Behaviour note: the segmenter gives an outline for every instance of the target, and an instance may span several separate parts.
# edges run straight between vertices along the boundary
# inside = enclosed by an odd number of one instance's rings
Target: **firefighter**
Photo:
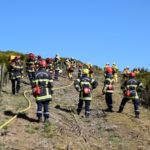
[[[56,54],[55,58],[54,59],[54,68],[55,72],[54,77],[55,80],[58,80],[59,76],[60,68],[61,63],[61,59],[59,55],[60,54]]]
[[[32,81],[34,79],[35,75],[36,66],[35,55],[33,53],[29,53],[31,54],[28,54],[28,57],[26,61],[26,71],[28,74],[29,80]]]
[[[93,78],[94,69],[92,65],[93,64],[87,64],[87,67],[89,71],[89,77],[92,78]]]
[[[74,70],[74,62],[70,60],[72,59],[66,59],[65,62],[67,75],[69,79],[72,79],[73,78],[72,74]]]
[[[41,122],[42,120],[42,114],[44,113],[44,121],[47,122],[49,118],[49,103],[52,99],[53,89],[52,91],[53,86],[53,82],[52,78],[50,74],[50,72],[46,71],[46,62],[45,60],[41,60],[39,63],[39,70],[35,72],[35,79],[33,81],[32,86],[33,90],[33,94],[36,100],[37,106],[37,112],[38,122]],[[42,113],[42,107],[44,108],[44,112]]]
[[[107,73],[106,78],[104,82],[104,86],[102,92],[104,96],[105,93],[105,97],[106,103],[108,108],[103,111],[109,112],[113,112],[112,107],[113,109],[113,104],[112,95],[114,91],[114,82],[113,75],[112,74],[108,74]]]
[[[133,72],[134,72],[137,76],[140,72],[138,68],[135,68]]]
[[[130,69],[129,71],[129,66],[128,66],[124,69],[123,74],[123,79],[124,81],[129,79]]]
[[[117,75],[118,71],[118,68],[116,64],[117,63],[113,63],[112,67],[113,71],[113,74],[114,80],[117,84],[118,80],[118,73]]]
[[[104,75],[106,79],[109,75],[113,75],[114,71],[113,73],[113,68],[109,66],[107,66],[104,71]]]
[[[42,59],[43,58],[39,55],[35,57],[35,60],[36,72],[39,68],[39,63]]]
[[[89,117],[90,115],[90,105],[92,98],[92,90],[96,88],[98,84],[97,81],[96,81],[93,79],[88,77],[89,71],[88,69],[83,69],[82,72],[82,77],[75,80],[74,82],[74,86],[76,90],[80,93],[79,96],[79,101],[77,110],[77,114],[79,115],[82,109],[83,103],[84,101],[85,103],[85,117]]]
[[[69,60],[73,68],[76,68],[76,62],[74,58],[72,57],[71,56],[70,60]]]
[[[78,66],[78,78],[81,78],[82,76],[82,72],[83,66],[84,65],[80,64]]]
[[[18,57],[17,55],[13,61],[12,59],[12,63],[11,61],[9,69],[10,73],[10,77],[12,84],[12,94],[15,94],[13,95],[17,94],[17,96],[20,90],[20,81],[22,77],[23,79],[23,64],[20,59],[20,58],[19,54]]]
[[[104,67],[104,74],[106,71],[107,67],[110,67],[110,64],[107,62]]]
[[[141,82],[135,79],[135,73],[133,72],[132,71],[129,75],[129,79],[124,82],[121,87],[122,91],[123,89],[124,98],[123,98],[119,108],[118,113],[121,113],[123,110],[126,103],[131,99],[134,105],[135,117],[135,118],[139,118],[140,113],[139,108],[139,100],[138,91],[142,90],[143,88],[143,86]]]
[[[47,71],[49,71],[52,77],[54,69],[53,63],[53,59],[51,58],[46,58],[47,67]]]

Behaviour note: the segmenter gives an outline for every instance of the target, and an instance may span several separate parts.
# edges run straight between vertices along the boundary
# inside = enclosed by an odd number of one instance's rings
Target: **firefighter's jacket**
[[[74,70],[75,66],[74,61],[72,61],[68,59],[65,61],[66,69],[66,71],[70,73],[72,73]]]
[[[35,72],[35,79],[34,79],[32,84],[33,92],[35,92],[34,89],[34,88],[38,86],[40,90],[40,92],[36,95],[34,95],[37,102],[38,101],[45,101],[50,100],[52,99],[53,89],[52,91],[53,86],[53,82],[52,78],[49,71],[48,73],[45,68],[39,68],[39,70]]]
[[[123,74],[124,79],[126,76],[128,78],[130,73],[131,72],[127,69],[124,69]]]
[[[54,69],[59,71],[60,69],[61,63],[61,59],[55,58],[54,61]]]
[[[86,76],[82,76],[82,77],[75,80],[74,83],[75,88],[79,93],[80,91],[79,98],[81,100],[92,100],[92,90],[96,88],[98,84],[97,81],[96,81],[93,79]]]
[[[102,92],[104,94],[109,93],[113,93],[114,91],[114,79],[112,78],[106,78],[104,82],[104,86]]]
[[[115,65],[112,66],[113,72],[113,74],[116,74],[118,71],[118,67]]]
[[[124,96],[125,97],[131,99],[139,99],[138,92],[143,90],[143,84],[139,81],[133,78],[130,79],[126,81],[121,85],[121,89],[123,90]]]
[[[53,63],[48,63],[47,66],[47,71],[50,71],[48,72],[53,73],[54,69],[54,67]]]
[[[36,68],[36,61],[31,59],[27,59],[26,64],[26,69],[27,73],[35,72]]]
[[[21,78],[23,75],[23,63],[19,61],[20,62],[16,61],[12,61],[10,64],[9,69],[10,79],[14,79]]]

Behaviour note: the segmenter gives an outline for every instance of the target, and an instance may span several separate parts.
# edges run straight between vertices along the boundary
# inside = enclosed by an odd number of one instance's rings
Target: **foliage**
[[[26,58],[25,54],[24,54],[17,52],[8,50],[6,51],[0,51],[0,64],[4,63],[7,64],[8,64],[9,60],[9,57],[12,55],[20,55],[21,56],[21,60],[25,60],[25,56]]]
[[[141,73],[136,77],[140,80],[141,80],[144,85],[145,89],[143,92],[142,97],[142,104],[147,107],[150,107],[150,72],[145,72],[147,71]]]

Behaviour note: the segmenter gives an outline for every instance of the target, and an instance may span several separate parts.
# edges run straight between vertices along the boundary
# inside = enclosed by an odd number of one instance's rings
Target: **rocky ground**
[[[73,150],[146,150],[150,149],[150,111],[140,106],[141,112],[140,119],[135,119],[134,116],[133,106],[131,102],[128,103],[125,108],[124,113],[120,114],[116,112],[112,113],[105,113],[101,110],[106,108],[105,100],[103,96],[101,96],[101,92],[103,84],[103,79],[102,75],[96,77],[99,83],[98,88],[94,91],[93,95],[93,99],[91,109],[91,114],[90,118],[84,118],[84,109],[79,117],[74,110],[76,110],[78,101],[78,94],[73,86],[69,87],[65,89],[56,90],[53,96],[53,100],[50,104],[50,123],[37,123],[36,116],[36,104],[31,94],[27,95],[31,99],[32,105],[31,109],[24,113],[18,116],[19,117],[10,123],[10,124],[0,131],[0,149],[5,150]],[[22,94],[14,96],[11,95],[11,91],[10,84],[8,84],[3,91],[3,95],[0,99],[0,124],[2,124],[10,118],[15,115],[15,113],[24,108],[27,107],[27,103],[25,99]],[[118,82],[115,86],[115,93],[113,97],[114,101],[114,110],[117,111],[122,97],[120,89],[120,85]],[[60,81],[54,81],[55,87],[60,87],[73,83],[66,78],[62,77],[61,76]],[[22,91],[30,89],[30,86],[22,83]]]

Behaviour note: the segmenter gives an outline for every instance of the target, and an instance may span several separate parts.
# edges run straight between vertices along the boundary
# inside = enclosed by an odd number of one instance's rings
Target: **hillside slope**
[[[84,109],[79,117],[74,110],[76,110],[78,101],[78,94],[75,90],[73,86],[68,88],[55,91],[53,98],[53,100],[50,105],[51,120],[50,124],[46,123],[37,123],[36,118],[36,105],[33,97],[29,93],[28,96],[32,102],[32,106],[30,110],[20,116],[5,128],[1,130],[0,143],[0,149],[5,150],[49,150],[109,150],[107,149],[116,150],[146,150],[150,149],[150,111],[146,109],[141,107],[141,119],[135,119],[134,116],[133,107],[132,103],[128,103],[125,108],[124,113],[120,114],[116,113],[103,113],[102,109],[106,108],[104,97],[100,95],[102,89],[103,83],[103,76],[99,76],[95,78],[98,80],[99,84],[98,88],[95,90],[93,95],[94,99],[91,107],[92,109],[90,118],[84,118]],[[0,125],[6,121],[11,117],[19,110],[23,108],[27,107],[27,103],[23,96],[24,95],[14,96],[10,95],[10,83],[3,92],[3,97],[0,98]],[[114,99],[114,110],[117,111],[122,97],[120,89],[120,84],[116,84],[115,87],[116,91],[113,97]],[[61,82],[54,82],[55,87],[61,87],[64,85],[68,85],[72,83],[72,81],[70,81],[66,78],[60,78]],[[22,84],[22,92],[30,88],[29,85]]]

